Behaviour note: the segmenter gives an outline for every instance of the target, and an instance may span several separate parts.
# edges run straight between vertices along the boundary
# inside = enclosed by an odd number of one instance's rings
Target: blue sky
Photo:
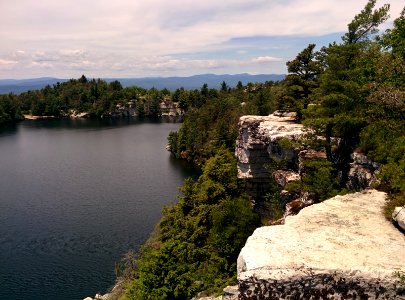
[[[49,76],[64,78],[75,78],[84,74],[89,77],[186,76],[207,73],[223,74],[252,73],[286,73],[286,63],[310,43],[315,43],[320,47],[334,41],[338,41],[352,19],[366,4],[367,0],[230,0],[226,1],[210,0],[199,1],[189,0],[85,0],[79,1],[57,0],[5,0],[0,2],[0,78],[27,78]],[[391,18],[384,27],[389,26],[393,19],[398,17],[404,5],[403,0],[377,1],[377,8],[387,2],[391,5]]]

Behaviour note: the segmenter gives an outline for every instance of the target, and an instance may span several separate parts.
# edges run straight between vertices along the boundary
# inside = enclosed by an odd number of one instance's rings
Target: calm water
[[[128,249],[136,249],[145,241],[160,217],[163,205],[173,203],[185,177],[195,174],[195,170],[190,169],[171,158],[165,147],[168,133],[178,128],[179,124],[153,121],[113,120],[38,120],[23,122],[15,126],[0,129],[0,299],[82,299],[87,296],[93,296],[98,292],[105,292],[114,282],[114,265]]]

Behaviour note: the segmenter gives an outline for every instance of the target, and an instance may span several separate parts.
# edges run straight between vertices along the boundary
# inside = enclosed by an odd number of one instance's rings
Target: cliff
[[[298,215],[287,217],[284,225],[262,227],[257,229],[247,241],[239,256],[237,264],[239,287],[242,299],[320,299],[367,299],[405,299],[405,290],[394,275],[395,271],[405,270],[405,236],[383,217],[382,210],[387,195],[374,189],[363,192],[336,197],[303,209]]]
[[[238,177],[249,179],[266,177],[270,174],[266,168],[266,164],[270,164],[272,160],[288,159],[293,161],[296,154],[290,149],[282,148],[278,142],[281,138],[286,138],[293,141],[298,141],[303,134],[303,125],[294,123],[294,114],[282,115],[273,114],[268,116],[242,116],[239,121],[239,133],[236,144],[236,155],[238,159]]]
[[[295,114],[276,112],[268,116],[242,116],[239,121],[239,132],[236,143],[235,155],[238,163],[238,178],[245,180],[247,193],[251,195],[254,200],[256,211],[263,216],[271,219],[273,217],[266,206],[265,196],[270,190],[272,180],[282,189],[280,196],[287,215],[298,212],[302,208],[318,201],[317,196],[310,193],[298,193],[284,190],[287,184],[293,181],[300,181],[308,172],[307,163],[313,159],[326,160],[326,153],[322,151],[316,151],[307,144],[307,133],[302,124],[295,123]],[[339,185],[344,186],[352,190],[360,190],[371,187],[377,180],[376,174],[381,166],[371,160],[362,153],[353,152],[350,157],[349,161],[336,176]],[[339,145],[340,139],[334,139],[335,147]],[[321,142],[323,137],[316,138]]]
[[[280,194],[286,209],[283,220],[285,225],[265,226],[257,229],[247,241],[239,256],[237,264],[240,299],[405,299],[405,287],[393,273],[405,270],[405,236],[383,217],[382,209],[386,200],[386,193],[368,189],[362,192],[332,198],[305,208],[304,207],[314,203],[309,194],[293,195],[283,189]],[[255,206],[259,206],[271,178],[282,188],[289,182],[300,180],[305,173],[305,160],[313,158],[323,159],[327,157],[324,152],[318,152],[304,145],[305,131],[302,125],[294,123],[294,116],[277,113],[267,116],[244,116],[239,119],[239,133],[235,152],[238,162],[238,177],[245,180],[248,191],[255,201]],[[344,176],[340,175],[340,184],[352,189],[359,190],[368,188],[378,181],[376,175],[380,166],[361,153],[354,152],[351,157]],[[290,211],[296,204],[300,208],[296,211]],[[298,215],[288,216],[291,212],[296,213],[301,209]],[[264,205],[258,210],[263,213]]]

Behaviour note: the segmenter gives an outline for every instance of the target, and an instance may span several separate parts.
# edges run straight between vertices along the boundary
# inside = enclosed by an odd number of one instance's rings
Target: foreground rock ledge
[[[382,208],[386,199],[386,194],[375,190],[368,191],[336,197],[303,209],[298,215],[287,217],[284,225],[262,227],[257,229],[247,241],[239,256],[237,263],[240,299],[405,299],[405,290],[394,275],[395,271],[405,271],[405,236],[383,217]]]

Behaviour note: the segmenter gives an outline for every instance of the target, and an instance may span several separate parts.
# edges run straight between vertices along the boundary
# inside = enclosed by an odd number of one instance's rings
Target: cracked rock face
[[[236,143],[235,155],[238,162],[238,177],[246,182],[247,193],[260,203],[268,190],[270,178],[274,179],[276,183],[283,187],[289,182],[299,180],[302,175],[306,173],[306,161],[313,159],[326,159],[326,151],[316,151],[300,143],[306,133],[302,124],[295,123],[293,115],[280,114],[276,112],[268,116],[242,116],[239,121],[239,134]],[[351,156],[352,161],[347,167],[346,173],[339,177],[349,189],[358,190],[372,187],[378,180],[376,175],[381,165],[372,161],[362,153],[353,152]],[[281,170],[274,170],[281,166]]]
[[[237,266],[239,286],[241,294],[240,299],[259,299],[263,296],[267,299],[310,299],[323,296],[327,299],[338,297],[345,299],[363,299],[397,299],[405,299],[405,291],[398,283],[398,279],[392,275],[396,271],[405,270],[405,236],[383,217],[382,208],[386,199],[386,194],[375,190],[369,190],[364,192],[335,197],[303,209],[298,215],[287,217],[284,225],[259,227],[248,239],[238,258]],[[299,298],[288,298],[293,296]]]
[[[299,140],[303,133],[303,125],[294,123],[292,117],[281,117],[273,115],[267,116],[241,116],[239,123],[239,133],[235,153],[238,159],[238,178],[252,178],[269,177],[269,172],[265,169],[265,164],[269,164],[272,160],[293,159],[295,154],[292,150],[281,147],[278,143],[279,139],[286,138],[293,141]]]
[[[294,123],[294,115],[273,114],[268,116],[241,116],[239,123],[239,134],[236,143],[235,154],[238,161],[238,178],[244,179],[246,183],[247,191],[254,199],[261,199],[268,191],[269,181],[272,175],[269,166],[282,161],[288,161],[289,168],[293,170],[297,169],[298,163],[298,155],[293,148],[280,145],[280,140],[295,142],[298,141],[303,134],[303,125]]]

